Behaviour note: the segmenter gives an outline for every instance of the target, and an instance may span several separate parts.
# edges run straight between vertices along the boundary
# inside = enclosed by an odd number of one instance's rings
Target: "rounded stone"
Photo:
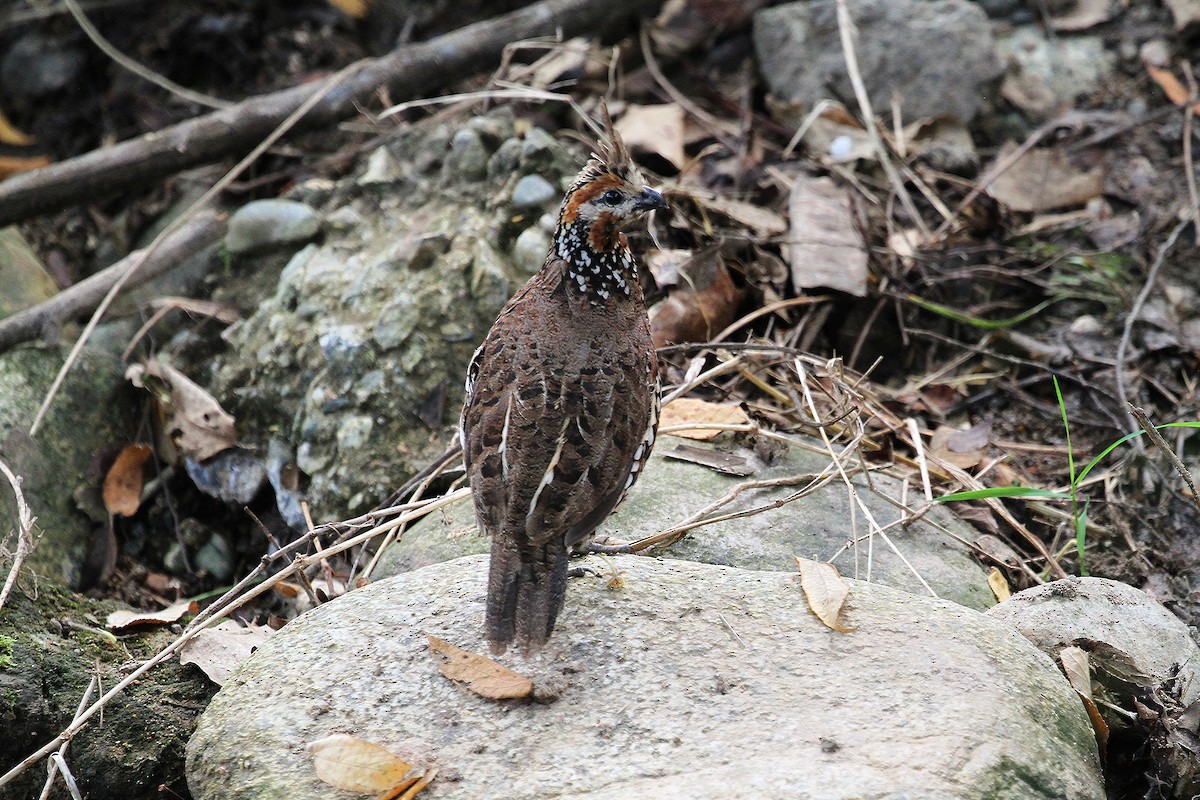
[[[526,175],[518,181],[512,192],[512,204],[517,207],[532,207],[541,206],[557,198],[559,193],[552,184],[539,175]]]
[[[320,225],[317,213],[306,204],[284,199],[268,199],[251,202],[241,208],[230,218],[226,241],[226,246],[231,253],[239,254],[264,252],[281,246],[309,241],[318,233]]]
[[[1130,696],[1139,689],[1164,683],[1178,670],[1185,688],[1183,699],[1185,705],[1200,697],[1200,651],[1190,634],[1188,626],[1145,592],[1122,582],[1101,578],[1086,577],[1061,580],[1019,592],[988,611],[989,615],[1012,625],[1040,649],[1056,660],[1062,647],[1077,646],[1088,651],[1098,678],[1133,708]]]
[[[551,238],[539,226],[531,226],[522,232],[515,241],[513,251],[514,258],[520,268],[525,272],[531,274],[539,270],[545,261],[551,245]]]

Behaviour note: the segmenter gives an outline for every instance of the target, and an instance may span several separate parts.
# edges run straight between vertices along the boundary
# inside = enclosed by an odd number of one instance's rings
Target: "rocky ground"
[[[166,274],[123,292],[80,355],[38,432],[29,429],[79,328],[52,324],[0,356],[0,457],[20,478],[39,536],[0,611],[0,717],[14,734],[0,747],[0,771],[16,764],[67,726],[94,673],[101,693],[181,635],[195,642],[123,693],[71,743],[65,761],[90,796],[257,796],[361,796],[322,773],[315,743],[350,733],[435,776],[423,797],[720,797],[890,797],[897,787],[920,797],[1191,797],[1196,791],[1197,517],[1189,426],[1126,441],[1080,475],[1110,445],[1146,424],[1195,422],[1197,203],[1192,164],[1194,11],[1188,3],[852,2],[854,68],[848,72],[836,2],[804,3],[669,3],[652,24],[528,49],[455,88],[522,87],[517,95],[378,114],[400,98],[379,92],[355,119],[283,140],[218,197],[223,237]],[[568,92],[588,111],[608,93],[619,130],[672,208],[629,236],[642,262],[667,384],[690,386],[640,483],[603,532],[642,554],[587,559],[551,648],[537,660],[498,659],[532,681],[532,701],[483,696],[438,672],[427,633],[479,654],[484,565],[468,499],[270,581],[231,614],[242,627],[199,634],[212,602],[274,552],[273,572],[312,548],[308,528],[325,522],[324,549],[456,487],[456,464],[395,491],[451,445],[467,360],[503,303],[542,263],[562,190],[587,154],[577,113],[545,92]],[[86,10],[113,45],[173,81],[230,100],[322,79],[344,64],[508,9],[475,3],[341,3],[144,3],[116,0]],[[0,168],[16,173],[191,118],[205,110],[115,66],[65,11],[27,3],[0,14],[0,107],[15,131],[0,126]],[[0,232],[0,325],[149,242],[230,165],[217,164],[29,218]],[[849,595],[832,625],[795,559],[835,564]],[[0,797],[35,796],[46,777],[41,764],[0,790]],[[122,605],[165,613],[130,623],[108,616]],[[0,520],[20,519],[3,481]],[[16,531],[4,541],[4,575],[19,545]],[[929,499],[964,490],[972,499],[931,505]]]

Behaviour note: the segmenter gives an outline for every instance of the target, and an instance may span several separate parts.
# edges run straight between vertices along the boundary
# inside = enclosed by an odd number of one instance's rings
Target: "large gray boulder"
[[[667,557],[760,570],[795,570],[794,556],[834,561],[843,575],[871,580],[919,594],[930,594],[922,580],[941,597],[981,611],[995,604],[984,570],[962,542],[974,541],[976,532],[939,505],[917,520],[887,528],[887,536],[903,559],[877,534],[873,543],[865,538],[870,528],[841,479],[836,477],[822,488],[765,512],[697,528],[678,543],[658,552]],[[789,448],[764,461],[761,452],[727,443],[701,448],[752,473],[740,478],[670,456],[683,440],[666,435],[660,439],[650,461],[622,507],[602,525],[600,532],[611,539],[630,540],[671,528],[744,482],[795,479],[795,483],[745,492],[719,513],[732,513],[788,499],[831,465],[818,440],[800,439],[814,449]],[[425,519],[384,552],[377,575],[386,576],[468,554],[489,552],[490,544],[476,529],[473,508],[468,500]],[[903,520],[906,511],[898,504],[903,494],[899,480],[875,473],[869,484],[861,475],[852,479],[856,492],[881,527]],[[855,519],[860,542],[852,545]],[[697,443],[685,445],[695,451]]]
[[[854,581],[843,622],[854,630],[841,634],[824,627],[809,610],[796,575],[624,556],[586,562],[607,576],[571,580],[564,612],[546,651],[528,660],[512,652],[499,660],[533,679],[538,702],[484,700],[441,676],[430,655],[426,633],[478,653],[488,652],[482,633],[486,559],[470,557],[420,569],[352,592],[291,622],[241,665],[205,712],[188,748],[188,784],[196,800],[350,798],[317,780],[306,746],[333,733],[350,733],[440,773],[422,798],[656,798],[785,800],[800,797],[1024,800],[1104,798],[1093,731],[1077,698],[1051,662],[1009,626],[954,604]]]
[[[876,114],[887,115],[894,91],[899,94],[905,122],[944,115],[968,122],[977,114],[990,85],[1002,72],[994,52],[990,23],[980,6],[966,0],[850,0],[848,4],[857,32],[855,48],[860,71]],[[810,108],[823,99],[834,99],[854,106],[854,95],[842,50],[834,0],[805,0],[761,10],[754,17],[753,37],[760,70],[772,93],[783,100],[798,101]]]

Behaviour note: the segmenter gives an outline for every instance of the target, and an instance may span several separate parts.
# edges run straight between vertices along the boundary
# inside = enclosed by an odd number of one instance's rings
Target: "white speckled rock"
[[[606,579],[572,579],[565,610],[546,652],[529,662],[512,653],[500,660],[533,678],[542,702],[484,701],[440,675],[429,653],[426,632],[476,652],[486,652],[482,628],[486,558],[469,557],[420,569],[353,592],[290,623],[243,664],[207,709],[188,747],[188,785],[197,800],[273,798],[339,800],[355,797],[320,783],[306,754],[307,744],[336,732],[351,733],[440,772],[421,799],[652,798],[669,800],[822,798],[958,800],[1103,799],[1093,730],[1076,696],[1048,659],[1009,626],[962,606],[854,581],[845,620],[855,631],[841,635],[821,626],[807,607],[795,575],[626,556],[584,562],[597,571],[622,570],[625,587],[611,590]]]

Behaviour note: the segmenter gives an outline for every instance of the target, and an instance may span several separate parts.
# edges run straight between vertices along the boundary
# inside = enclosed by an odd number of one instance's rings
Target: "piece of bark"
[[[147,184],[180,170],[248,152],[321,87],[319,81],[246,99],[236,105],[30,172],[14,176],[0,184],[0,227],[37,214]],[[328,125],[361,112],[378,90],[386,89],[392,98],[401,99],[427,94],[496,64],[509,43],[544,36],[600,35],[634,13],[654,14],[661,3],[638,0],[546,0],[508,14],[478,22],[422,43],[403,46],[382,57],[363,61],[362,66],[322,98],[295,127],[296,131]]]
[[[111,266],[68,288],[42,303],[14,314],[0,321],[0,354],[17,344],[34,339],[61,326],[65,322],[94,310],[116,281],[139,260],[140,250],[132,253]],[[203,210],[173,234],[167,237],[160,246],[125,284],[125,288],[131,288],[171,270],[223,237],[227,227],[227,215]]]

